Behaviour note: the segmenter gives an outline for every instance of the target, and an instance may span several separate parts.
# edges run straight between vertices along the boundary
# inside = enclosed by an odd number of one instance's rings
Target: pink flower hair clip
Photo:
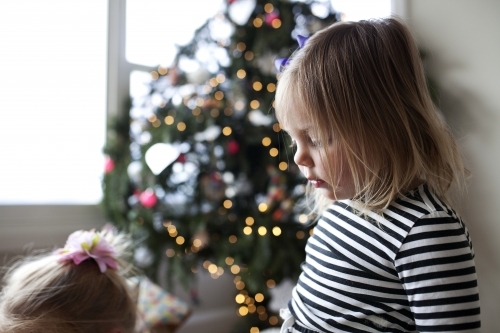
[[[93,259],[98,265],[101,273],[104,273],[108,267],[115,270],[118,270],[115,247],[106,240],[105,234],[94,230],[86,231],[80,230],[72,233],[68,238],[64,247],[55,251],[55,254],[60,255],[58,262],[63,263],[73,261],[74,264],[78,265],[82,262],[88,259]]]

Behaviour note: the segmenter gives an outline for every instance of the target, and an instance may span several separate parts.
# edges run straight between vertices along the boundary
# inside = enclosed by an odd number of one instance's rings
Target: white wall
[[[440,91],[440,107],[458,137],[472,174],[468,187],[467,200],[463,200],[462,215],[470,231],[476,254],[476,267],[478,272],[482,318],[482,333],[499,332],[500,328],[500,148],[500,0],[409,0],[407,8],[407,20],[417,38],[419,46],[429,52],[426,66],[428,74],[437,81]]]

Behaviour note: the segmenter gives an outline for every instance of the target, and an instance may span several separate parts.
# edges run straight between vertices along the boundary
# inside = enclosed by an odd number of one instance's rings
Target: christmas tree
[[[271,111],[278,72],[274,65],[277,59],[289,56],[298,46],[296,38],[301,35],[306,37],[338,19],[328,1],[228,0],[222,11],[199,28],[190,44],[180,47],[173,65],[168,68],[159,67],[152,73],[147,96],[132,99],[129,112],[110,125],[105,153],[108,157],[103,184],[104,197],[103,204],[108,218],[120,228],[130,232],[139,243],[135,256],[137,263],[151,278],[156,279],[159,262],[168,257],[168,279],[173,277],[188,284],[195,279],[199,262],[216,278],[222,274],[234,274],[236,302],[240,303],[238,315],[248,318],[244,333],[251,327],[263,328],[278,324],[277,314],[267,307],[271,298],[269,291],[286,278],[296,279],[300,273],[300,264],[305,259],[304,246],[310,231],[307,216],[293,207],[305,191],[305,181],[292,161],[293,152],[287,150],[283,134]]]

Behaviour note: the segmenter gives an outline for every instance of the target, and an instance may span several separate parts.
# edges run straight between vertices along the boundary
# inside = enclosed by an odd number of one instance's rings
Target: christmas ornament
[[[144,192],[140,193],[139,198],[139,202],[146,208],[151,208],[156,205],[156,204],[158,200],[156,195],[152,189],[146,189]]]
[[[240,148],[240,147],[239,143],[235,140],[232,140],[228,142],[227,146],[227,150],[230,155],[236,155],[238,152]]]
[[[105,163],[104,167],[105,173],[109,173],[113,171],[115,167],[115,164],[113,160],[108,156],[106,156],[105,159]]]
[[[145,157],[146,163],[154,174],[157,175],[159,174],[167,167],[172,163],[177,160],[180,154],[179,150],[171,144],[157,143],[150,147],[146,152]]]

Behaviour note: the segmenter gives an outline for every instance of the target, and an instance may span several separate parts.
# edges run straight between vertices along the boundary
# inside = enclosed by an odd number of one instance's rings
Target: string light
[[[260,305],[260,306],[257,307],[257,313],[262,314],[266,312],[266,310],[265,306]]]
[[[244,102],[240,100],[241,101],[237,101],[234,106],[235,109],[239,111],[243,110],[244,106],[245,106]]]
[[[253,109],[257,109],[260,105],[259,101],[257,100],[252,100],[250,103],[250,107]]]
[[[154,79],[154,81],[158,79],[159,77],[159,76],[158,72],[154,71],[151,71],[150,74],[153,81]]]
[[[246,44],[242,42],[239,42],[236,47],[237,50],[241,52],[243,52],[246,48]]]
[[[252,228],[248,226],[247,226],[243,228],[243,233],[246,235],[250,235],[252,232]]]
[[[197,107],[193,109],[192,112],[193,116],[197,116],[201,114],[201,109],[198,107]]]
[[[248,308],[249,313],[254,313],[256,310],[256,306],[254,304],[250,304],[249,303]]]
[[[152,123],[156,121],[157,120],[157,116],[154,114],[153,114],[148,117],[148,121]]]
[[[223,202],[223,206],[227,209],[231,208],[232,206],[232,201],[228,199]]]
[[[298,219],[300,223],[306,223],[308,219],[307,215],[305,214],[301,214]]]
[[[209,269],[208,268],[211,263],[209,260],[205,260],[203,264],[203,266],[205,269]]]
[[[249,226],[253,225],[254,224],[254,220],[253,217],[248,217],[245,219],[245,223]]]
[[[261,293],[257,293],[255,296],[255,301],[258,302],[262,302],[264,299],[264,295]]]
[[[273,28],[277,29],[281,27],[282,23],[280,19],[278,18],[274,18],[276,19],[272,20],[271,24]]]
[[[229,242],[233,244],[237,242],[237,237],[235,235],[231,235],[230,237],[229,235]]]
[[[240,304],[244,303],[245,299],[245,296],[244,295],[240,293],[241,294],[236,295],[235,299],[236,303]]]
[[[176,239],[176,243],[179,245],[180,245],[184,244],[185,240],[184,237],[180,236],[179,235]]]
[[[242,281],[237,281],[235,285],[238,290],[241,290],[245,288],[245,283]]]
[[[215,108],[210,111],[210,115],[214,118],[218,117],[220,112],[219,111],[219,110]]]
[[[215,91],[214,98],[217,100],[222,100],[224,96],[224,93],[221,91],[217,91],[216,93]]]
[[[225,136],[229,136],[232,132],[232,131],[231,127],[227,126],[223,128],[222,132]]]
[[[267,146],[266,147],[270,145],[272,141],[271,140],[269,137],[266,137],[262,139],[262,142],[263,146]]]
[[[287,162],[286,162],[283,161],[279,163],[279,169],[283,171],[287,170],[288,166]]]
[[[268,288],[274,288],[276,285],[275,281],[272,279],[270,279],[266,281],[266,284]]]
[[[218,83],[216,79],[215,78],[211,78],[209,81],[210,86],[215,87],[219,84]]]
[[[172,257],[176,256],[175,255],[175,250],[171,249],[167,249],[166,252],[166,256],[171,258]]]
[[[237,265],[232,265],[230,268],[231,273],[236,274],[238,274],[241,270],[239,266]],[[235,282],[236,283],[240,282],[239,281],[239,280]]]
[[[199,107],[203,106],[205,101],[204,100],[203,98],[199,97],[197,98],[196,99],[196,105]]]
[[[264,7],[264,9],[266,13],[270,13],[274,10],[274,6],[270,3],[267,3]]]
[[[254,26],[257,28],[261,27],[263,23],[263,21],[260,17],[256,17],[253,21]]]
[[[265,313],[261,313],[263,314],[259,314],[259,319],[263,321],[267,320],[268,315]]]
[[[273,83],[269,83],[267,86],[267,88],[268,92],[272,92],[271,93],[275,91],[276,89],[276,85]]]
[[[260,331],[258,327],[251,327],[250,329],[250,333],[259,333]]]
[[[248,313],[248,308],[245,306],[241,306],[238,311],[238,313],[242,316],[246,316]]]
[[[278,132],[281,130],[281,127],[279,123],[275,123],[274,125],[273,123],[273,131]]]
[[[246,71],[242,69],[239,69],[237,72],[237,76],[239,79],[243,79],[246,75]]]
[[[183,122],[179,122],[177,125],[177,129],[182,132],[183,131],[186,129],[186,124]]]
[[[264,212],[268,209],[268,205],[265,203],[261,203],[260,205],[259,203],[258,209],[260,212]]]
[[[157,119],[152,123],[152,126],[156,128],[160,126],[161,125],[161,121]]]
[[[302,239],[306,236],[305,235],[303,231],[298,231],[296,234],[296,238],[298,239]]]
[[[216,81],[219,83],[223,83],[226,79],[225,75],[223,74],[218,74],[216,77]]]
[[[267,234],[267,228],[263,226],[260,226],[258,229],[258,234],[261,236],[263,236]]]
[[[257,81],[253,83],[253,89],[257,91],[260,91],[262,88],[262,83],[258,81]]]
[[[226,257],[225,262],[227,265],[232,265],[234,262],[234,258],[230,257]]]
[[[281,231],[282,232],[280,227],[276,226],[272,229],[272,233],[276,236],[277,236],[281,235]]]
[[[194,239],[193,241],[193,245],[196,247],[201,247],[202,243],[203,242],[199,239]]]
[[[275,325],[278,324],[278,320],[279,321],[277,317],[276,316],[273,316],[269,317],[269,322],[271,325]]]
[[[224,110],[224,114],[227,116],[231,116],[233,112],[233,111],[230,107],[226,107]]]
[[[244,56],[247,61],[251,61],[254,57],[254,56],[253,52],[249,51],[247,51]]]
[[[164,67],[160,66],[159,66],[157,70],[160,75],[166,75],[168,71],[168,69]]]
[[[170,116],[166,116],[164,120],[165,124],[170,125],[172,125],[174,122],[174,117]]]
[[[269,152],[272,157],[276,157],[277,156],[279,152],[277,148],[273,148],[269,150],[271,151]]]

